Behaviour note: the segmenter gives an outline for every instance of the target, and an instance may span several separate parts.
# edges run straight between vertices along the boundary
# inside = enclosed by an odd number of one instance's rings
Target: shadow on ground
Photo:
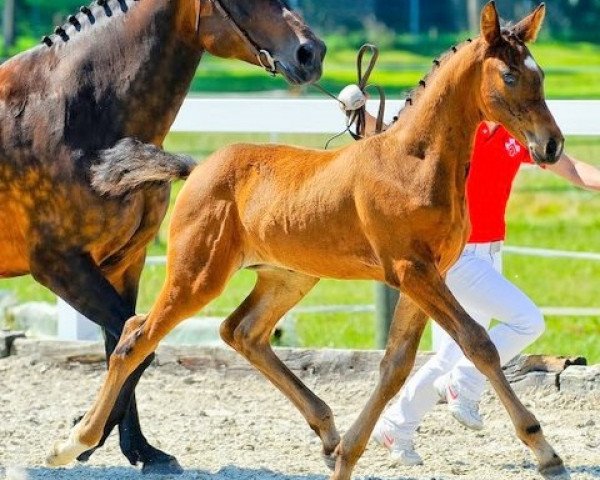
[[[103,480],[111,479],[128,480],[138,479],[151,480],[157,479],[166,480],[327,480],[327,476],[314,474],[296,475],[286,475],[265,469],[258,469],[242,468],[234,466],[226,466],[216,472],[194,469],[187,470],[181,475],[166,476],[148,475],[142,475],[138,469],[126,467],[95,467],[78,466],[68,469],[59,469],[39,467],[26,469],[10,467],[5,470],[0,467],[0,477],[9,480]],[[378,480],[373,477],[368,480]]]
[[[260,469],[244,468],[231,465],[223,468],[216,472],[210,472],[205,470],[193,469],[187,470],[181,475],[166,476],[148,475],[142,475],[140,471],[132,467],[93,467],[79,466],[69,469],[58,469],[41,467],[24,469],[10,467],[6,469],[0,467],[0,479],[15,480],[102,480],[110,479],[129,480],[244,480],[327,480],[327,476],[320,474],[287,475],[266,469]],[[577,475],[586,474],[585,478],[600,479],[600,466],[596,465],[568,468],[570,473]],[[442,480],[459,478],[452,475],[447,477],[427,475],[423,477],[394,477],[395,480]],[[357,480],[382,480],[378,477],[358,477]],[[474,478],[467,475],[461,478]]]

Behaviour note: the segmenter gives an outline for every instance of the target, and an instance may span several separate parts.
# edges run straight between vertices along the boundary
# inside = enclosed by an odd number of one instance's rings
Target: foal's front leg
[[[515,394],[502,371],[498,353],[486,330],[471,318],[452,295],[433,263],[421,262],[404,269],[402,288],[426,313],[438,322],[459,345],[468,359],[487,377],[509,414],[516,429],[517,436],[531,449],[538,460],[540,473],[546,478],[568,478],[568,474],[560,458],[544,437],[539,423],[535,416],[524,407]]]
[[[349,480],[356,463],[364,451],[377,421],[386,405],[399,391],[413,367],[417,349],[422,333],[427,321],[427,317],[407,295],[402,295],[397,305],[389,334],[389,338],[385,354],[380,366],[380,379],[374,391],[357,419],[345,435],[336,451],[337,457],[336,467],[331,480]]]

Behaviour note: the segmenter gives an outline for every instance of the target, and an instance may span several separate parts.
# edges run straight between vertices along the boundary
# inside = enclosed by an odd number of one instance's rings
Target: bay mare
[[[168,205],[170,178],[186,176],[195,165],[190,158],[166,155],[160,147],[183,101],[204,52],[266,66],[270,70],[281,73],[293,84],[312,82],[320,77],[325,47],[304,22],[280,0],[106,0],[84,8],[38,46],[0,65],[0,279],[31,273],[34,278],[104,329],[107,356],[113,352],[126,320],[134,314],[139,280],[148,242],[155,237]],[[150,355],[126,382],[101,436],[100,445],[118,423],[121,449],[131,463],[143,462],[145,472],[181,472],[176,459],[149,445],[140,429],[134,391],[141,374],[152,359]],[[135,160],[154,167],[153,181],[125,196],[104,196],[90,185],[93,167],[110,172],[116,163],[135,176]],[[79,458],[87,460],[91,450]]]
[[[101,440],[104,425],[126,378],[156,347],[160,340],[174,327],[220,294],[233,274],[242,267],[256,270],[258,279],[252,292],[221,326],[221,337],[264,374],[299,410],[322,441],[324,455],[334,467],[332,480],[348,480],[365,447],[378,417],[389,400],[398,392],[413,366],[416,350],[429,315],[458,342],[468,358],[487,376],[514,423],[517,436],[535,453],[543,476],[556,479],[568,477],[562,461],[545,438],[537,418],[520,403],[501,371],[499,356],[486,331],[464,311],[445,285],[444,274],[460,255],[468,235],[465,187],[475,130],[483,119],[502,123],[522,142],[528,145],[533,158],[540,164],[556,162],[562,152],[563,137],[544,101],[543,74],[525,44],[536,39],[546,13],[543,4],[512,27],[501,28],[493,1],[482,9],[480,37],[448,52],[417,90],[395,124],[385,132],[333,152],[274,145],[235,145],[219,151],[193,172],[177,199],[169,236],[166,282],[149,314],[131,318],[111,359],[108,375],[90,411],[65,441],[55,444],[48,461],[55,466],[65,464]],[[403,292],[392,323],[378,384],[354,423],[340,439],[331,409],[301,382],[275,355],[268,342],[275,324],[323,278],[380,280]]]

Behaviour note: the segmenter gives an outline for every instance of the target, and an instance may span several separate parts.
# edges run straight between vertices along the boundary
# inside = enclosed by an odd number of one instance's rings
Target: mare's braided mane
[[[67,28],[73,26],[78,33],[86,27],[96,24],[96,17],[93,12],[92,7],[97,6],[102,7],[107,18],[113,17],[113,11],[108,0],[98,0],[87,6],[80,7],[79,12],[68,17],[65,24],[56,27],[52,35],[47,35],[42,38],[42,43],[51,48],[59,39],[65,42],[69,42],[70,38],[67,32]],[[131,0],[115,0],[124,14],[129,11],[128,1],[131,3]]]

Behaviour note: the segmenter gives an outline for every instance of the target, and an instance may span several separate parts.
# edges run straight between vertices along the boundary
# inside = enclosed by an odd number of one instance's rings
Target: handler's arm
[[[600,191],[600,169],[592,165],[578,160],[564,153],[556,164],[546,166],[547,169],[564,178],[572,184],[586,189]]]

